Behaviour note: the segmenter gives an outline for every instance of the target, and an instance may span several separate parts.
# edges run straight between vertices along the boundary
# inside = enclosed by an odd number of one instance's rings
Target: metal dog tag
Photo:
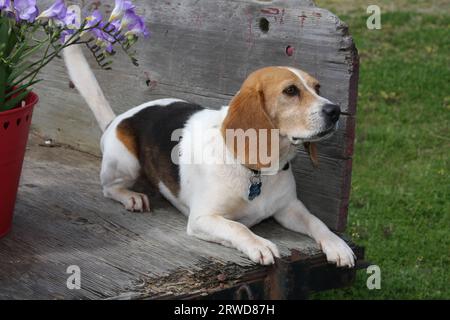
[[[261,194],[262,183],[261,180],[261,173],[258,171],[252,171],[252,175],[250,178],[250,184],[248,194],[248,199],[251,201]]]

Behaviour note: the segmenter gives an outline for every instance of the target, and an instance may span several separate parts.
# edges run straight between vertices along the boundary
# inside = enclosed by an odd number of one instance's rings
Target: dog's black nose
[[[335,123],[339,118],[341,111],[339,106],[334,104],[327,104],[322,107],[322,111],[327,119],[328,119],[332,122]]]

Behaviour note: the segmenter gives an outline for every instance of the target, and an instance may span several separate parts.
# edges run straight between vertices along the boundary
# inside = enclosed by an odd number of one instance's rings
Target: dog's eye
[[[314,87],[315,92],[319,95],[320,95],[320,84],[316,84]]]
[[[283,93],[289,96],[295,96],[299,94],[299,89],[294,85],[292,85],[288,87],[283,90]]]

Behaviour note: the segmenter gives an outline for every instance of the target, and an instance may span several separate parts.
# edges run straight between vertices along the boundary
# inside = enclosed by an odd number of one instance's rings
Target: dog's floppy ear
[[[227,145],[239,161],[252,169],[258,170],[270,167],[271,163],[263,160],[260,156],[271,158],[271,130],[275,128],[265,109],[264,95],[262,91],[252,87],[241,88],[241,91],[231,101],[227,116],[224,120],[222,127],[222,134],[225,139]],[[245,132],[250,129],[254,129],[256,134],[256,143],[249,143],[249,139],[245,137],[245,150],[239,150],[238,145],[238,139],[236,135],[240,132]],[[263,145],[268,147],[260,153],[260,149]],[[231,133],[234,135],[232,139],[229,139]],[[264,140],[260,144],[260,139]]]
[[[310,157],[311,162],[314,167],[316,168],[318,167],[318,163],[317,148],[316,144],[312,142],[306,142],[305,141],[304,146]]]

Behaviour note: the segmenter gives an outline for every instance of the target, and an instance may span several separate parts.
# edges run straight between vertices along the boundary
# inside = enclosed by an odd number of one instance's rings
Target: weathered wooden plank
[[[293,171],[297,178],[297,192],[299,197],[308,209],[328,225],[331,229],[339,231],[344,231],[346,226],[350,192],[351,171],[352,165],[352,159],[337,159],[320,156],[318,157],[319,164],[318,168],[314,168],[311,163],[309,157],[306,153],[302,152],[295,158],[293,165]]]
[[[352,114],[354,107],[349,100],[349,87],[353,76],[354,50],[352,41],[337,18],[327,11],[312,7],[299,7],[299,1],[286,1],[281,8],[278,1],[258,3],[247,1],[186,1],[172,2],[160,1],[143,3],[138,1],[138,7],[143,8],[152,31],[152,40],[139,42],[140,68],[132,68],[127,58],[123,57],[114,64],[115,73],[96,71],[100,81],[117,112],[122,112],[133,106],[152,99],[173,96],[196,102],[211,108],[217,108],[228,103],[248,73],[260,67],[271,65],[290,65],[302,68],[317,76],[321,82],[323,95],[340,104],[345,112]],[[61,92],[68,92],[68,80],[62,64],[50,66],[43,74],[43,78],[56,80],[50,84],[57,89],[49,92],[38,86],[45,106],[42,112],[46,114],[53,105],[62,105]],[[348,158],[353,139],[343,134],[334,136],[335,141],[323,141],[323,154],[330,157]],[[72,143],[75,134],[64,125],[70,120],[60,119],[59,131],[45,116],[41,118],[38,110],[35,122],[38,128],[45,127],[49,134],[57,136],[64,142]],[[75,99],[71,102],[75,110],[67,110],[68,115],[78,117],[91,124],[89,112],[74,114],[86,109],[83,102]],[[267,18],[270,23],[269,31],[265,33],[258,28],[260,18]],[[81,146],[98,152],[98,144],[94,142],[88,143],[79,141]],[[285,51],[287,44],[296,48],[294,56],[287,56]],[[88,129],[93,136],[98,137],[98,130],[92,126]],[[344,118],[343,128],[348,129]],[[332,148],[325,148],[330,143]]]
[[[292,166],[296,175],[299,195],[309,209],[334,229],[343,230],[345,226],[350,186],[351,156],[353,152],[354,120],[357,92],[358,59],[356,50],[345,26],[332,13],[314,7],[311,1],[290,0],[258,1],[218,0],[138,1],[137,6],[143,10],[152,32],[152,40],[139,43],[141,67],[133,69],[125,57],[120,57],[114,66],[115,73],[101,71],[95,66],[97,76],[116,112],[121,112],[148,100],[170,96],[190,100],[214,109],[227,104],[249,72],[265,65],[289,65],[303,68],[321,80],[323,95],[340,103],[345,113],[339,132],[331,139],[319,145],[319,169],[312,168],[306,153],[301,152]],[[98,158],[66,148],[41,148],[33,138],[25,163],[12,234],[0,241],[0,298],[102,298],[151,296],[156,297],[173,297],[176,282],[183,295],[191,295],[192,279],[200,279],[194,290],[203,291],[208,284],[199,275],[215,275],[218,269],[229,276],[230,281],[224,281],[225,288],[234,285],[232,280],[256,272],[266,272],[235,250],[195,239],[186,235],[186,219],[153,192],[151,199],[154,210],[152,214],[130,214],[121,205],[102,197],[98,176],[100,166]],[[100,132],[90,112],[74,89],[69,89],[69,82],[62,63],[54,63],[41,74],[47,80],[36,86],[42,100],[34,115],[34,130],[45,136],[97,155]],[[255,232],[275,242],[284,256],[290,255],[290,249],[298,249],[302,255],[311,256],[321,252],[311,239],[289,231],[270,221],[254,227]],[[80,265],[82,272],[82,290],[68,290],[65,284],[68,276],[65,272],[68,265]],[[269,20],[269,32],[263,32],[258,28],[261,17]],[[285,51],[287,44],[295,47],[295,54],[289,57]],[[151,187],[142,182],[136,188],[148,193]],[[195,273],[192,277],[181,276]]]
[[[139,42],[140,68],[133,68],[126,57],[119,56],[114,66],[114,72],[103,71],[92,65],[114,109],[119,113],[148,100],[166,97],[176,97],[199,103],[210,108],[217,108],[228,103],[250,71],[269,65],[287,65],[299,67],[311,73],[321,81],[323,95],[340,104],[345,113],[341,118],[339,131],[331,138],[319,143],[318,150],[323,165],[306,178],[310,171],[310,163],[303,154],[296,161],[296,176],[299,194],[311,210],[325,221],[331,227],[338,230],[344,230],[350,187],[351,159],[353,149],[358,68],[357,53],[346,27],[337,17],[324,9],[316,8],[308,1],[211,1],[184,0],[180,1],[137,1],[137,6],[144,14],[152,32],[152,39]],[[100,133],[94,119],[75,89],[70,89],[67,75],[62,62],[54,64],[43,72],[44,81],[37,88],[41,98],[41,103],[34,116],[34,129],[42,135],[95,154],[99,154],[98,144]],[[259,22],[264,17],[270,24],[267,32],[260,29]],[[288,44],[295,48],[294,55],[288,56],[285,50]]]
[[[76,91],[66,91],[64,102],[60,102],[58,97],[54,103],[48,103],[49,100],[54,100],[60,93],[60,89],[57,89],[53,84],[57,85],[58,81],[51,80],[46,84],[50,86],[46,90],[47,102],[40,105],[36,116],[38,123],[47,123],[53,125],[45,126],[36,125],[32,128],[41,135],[69,144],[81,150],[84,150],[94,154],[100,155],[99,144],[100,135],[101,133],[93,117],[87,107],[78,105],[80,97]],[[350,158],[353,153],[354,127],[354,116],[342,115],[339,124],[339,129],[333,136],[325,141],[318,143],[318,151],[320,155],[340,159]],[[196,94],[183,92],[178,88],[165,86],[165,91],[171,91],[173,97],[182,97],[190,101],[197,101]],[[211,96],[203,99],[208,100],[207,105],[221,105],[222,97],[218,97]],[[156,98],[168,97],[162,93],[154,97]],[[60,120],[66,118],[68,113],[71,119]],[[67,80],[67,88],[70,82]],[[79,130],[84,127],[87,130]]]
[[[149,214],[128,213],[120,204],[103,197],[98,181],[100,158],[65,148],[48,148],[38,146],[39,142],[33,137],[27,155],[15,215],[13,229],[10,235],[0,240],[0,298],[105,298],[138,291],[139,285],[145,282],[148,288],[156,290],[157,279],[165,275],[199,272],[220,268],[228,271],[230,265],[235,264],[234,276],[238,277],[254,266],[244,255],[233,249],[196,239],[186,234],[186,217],[167,206],[167,202],[151,193],[153,212]],[[284,229],[274,222],[266,222],[254,228],[255,232],[275,242],[284,256],[290,255],[290,249],[299,249],[304,255],[319,254],[319,249],[312,239]],[[67,277],[66,270],[69,265],[77,265],[81,268],[82,290],[68,290],[66,286]],[[172,277],[167,286],[184,279]],[[163,290],[152,294],[156,296],[168,293]],[[148,186],[137,186],[148,191]]]

